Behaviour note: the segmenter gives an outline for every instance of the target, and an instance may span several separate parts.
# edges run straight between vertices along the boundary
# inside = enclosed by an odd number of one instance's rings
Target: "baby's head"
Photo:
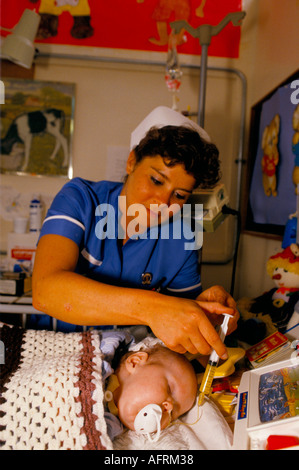
[[[192,366],[185,357],[162,346],[156,344],[152,349],[129,353],[123,357],[121,362],[116,372],[120,385],[114,394],[115,401],[118,408],[119,418],[127,428],[134,430],[134,421],[140,410],[149,404],[157,404],[162,408],[161,429],[165,428],[169,423],[188,411],[193,405],[195,401],[197,390],[197,382],[195,373]]]

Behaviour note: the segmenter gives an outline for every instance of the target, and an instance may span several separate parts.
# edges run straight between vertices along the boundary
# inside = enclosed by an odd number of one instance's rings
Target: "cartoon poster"
[[[177,20],[186,20],[192,28],[197,28],[204,24],[217,25],[225,18],[228,13],[242,11],[242,0],[175,0],[114,0],[109,2],[105,0],[1,0],[2,15],[1,26],[7,28],[13,28],[19,20],[25,8],[34,9],[41,15],[41,21],[36,42],[49,44],[78,46],[160,52],[167,51],[168,45],[168,37],[171,30],[170,23]],[[239,54],[239,47],[241,30],[240,26],[235,26],[230,22],[218,35],[213,37],[209,49],[209,56],[237,58]],[[198,38],[193,38],[187,31],[182,31],[178,52],[185,54],[201,55],[201,48]],[[8,34],[2,31],[2,35]]]
[[[284,227],[290,215],[296,212],[296,195],[295,174],[297,177],[296,184],[299,183],[298,174],[298,150],[298,130],[299,119],[297,118],[299,109],[291,98],[294,92],[292,83],[279,87],[269,99],[263,103],[260,118],[258,143],[250,190],[250,204],[255,224],[269,224]]]

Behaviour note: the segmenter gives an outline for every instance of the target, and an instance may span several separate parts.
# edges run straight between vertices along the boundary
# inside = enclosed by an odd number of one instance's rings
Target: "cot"
[[[101,330],[91,329],[86,331],[71,333],[43,330],[26,329],[21,326],[11,325],[7,323],[0,323],[0,337],[2,349],[1,362],[0,403],[0,448],[11,450],[132,450],[197,450],[232,449],[232,431],[218,408],[211,400],[207,400],[202,407],[198,408],[197,404],[185,415],[161,432],[158,442],[152,442],[145,436],[132,431],[126,430],[112,442],[108,435],[104,414],[102,371]]]

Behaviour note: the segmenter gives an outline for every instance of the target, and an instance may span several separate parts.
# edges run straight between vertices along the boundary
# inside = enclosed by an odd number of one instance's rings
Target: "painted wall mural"
[[[171,30],[170,23],[177,20],[186,20],[192,27],[197,28],[203,24],[217,25],[229,13],[242,10],[242,0],[114,0],[109,2],[105,0],[1,0],[2,17],[1,22],[3,27],[12,28],[19,20],[25,8],[34,9],[41,15],[41,21],[36,42],[59,45],[78,46],[160,52],[167,51],[168,45],[168,38]],[[209,48],[209,56],[238,58],[241,29],[230,23],[218,35],[214,37]],[[178,51],[184,54],[201,55],[201,49],[198,39],[194,38],[187,32],[182,30],[181,34],[178,40]]]

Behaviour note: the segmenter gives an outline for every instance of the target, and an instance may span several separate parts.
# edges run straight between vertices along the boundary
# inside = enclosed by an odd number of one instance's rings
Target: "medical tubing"
[[[235,245],[234,253],[233,258],[233,267],[232,271],[231,286],[230,293],[233,297],[234,292],[235,280],[237,262],[239,245],[241,230],[241,216],[240,211],[239,211],[232,209],[226,205],[225,204],[222,208],[223,215],[224,214],[230,214],[236,216],[237,220],[237,227]]]

